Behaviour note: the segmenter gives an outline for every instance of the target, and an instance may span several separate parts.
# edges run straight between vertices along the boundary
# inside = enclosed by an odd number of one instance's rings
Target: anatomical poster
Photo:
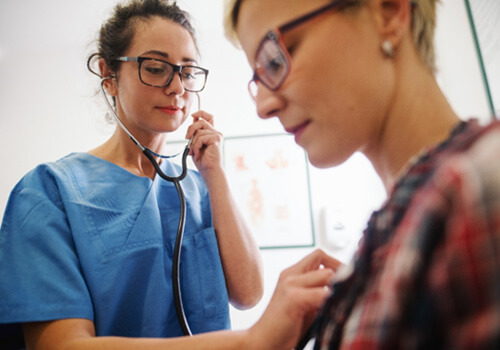
[[[314,245],[314,234],[311,205],[307,159],[303,150],[295,144],[292,136],[284,134],[272,135],[236,137],[229,137],[224,140],[224,164],[232,192],[239,207],[260,247],[265,248],[305,247]]]

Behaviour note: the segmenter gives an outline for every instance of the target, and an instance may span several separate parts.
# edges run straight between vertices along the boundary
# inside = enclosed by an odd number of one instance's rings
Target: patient
[[[312,164],[323,169],[344,163],[355,152],[362,152],[371,162],[386,188],[388,199],[369,221],[350,273],[338,277],[311,333],[316,339],[315,349],[499,349],[500,340],[500,124],[496,122],[482,126],[474,119],[462,121],[450,105],[436,82],[433,41],[437,0],[377,0],[226,0],[226,30],[230,39],[243,49],[254,72],[249,85],[250,94],[255,100],[258,115],[264,119],[277,117],[286,131],[294,135],[296,143],[306,151]],[[292,349],[299,336],[297,327],[286,332],[275,332],[267,339],[266,348]]]

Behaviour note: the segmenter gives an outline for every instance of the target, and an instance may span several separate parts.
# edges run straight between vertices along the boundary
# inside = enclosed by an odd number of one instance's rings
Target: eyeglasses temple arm
[[[305,15],[289,22],[282,25],[278,28],[279,31],[284,32],[291,29],[296,26],[318,15],[323,12],[333,8],[341,6],[349,2],[351,0],[340,0],[338,1],[334,1],[331,3]]]

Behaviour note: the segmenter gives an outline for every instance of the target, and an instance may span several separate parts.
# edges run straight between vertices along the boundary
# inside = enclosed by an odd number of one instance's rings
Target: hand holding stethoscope
[[[192,114],[193,122],[187,129],[186,138],[191,140],[190,145],[190,154],[197,168],[204,177],[213,170],[218,170],[222,168],[222,155],[221,148],[223,137],[222,133],[221,133],[214,128],[214,116],[202,110],[200,110]]]

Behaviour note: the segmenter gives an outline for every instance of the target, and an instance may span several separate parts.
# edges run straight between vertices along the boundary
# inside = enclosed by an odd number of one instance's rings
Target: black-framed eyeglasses
[[[178,73],[181,81],[185,90],[191,92],[198,92],[203,90],[206,84],[208,74],[208,70],[197,66],[187,65],[179,66],[163,60],[146,57],[119,57],[115,60],[125,62],[137,62],[139,78],[143,84],[154,87],[165,87],[169,85],[175,73]]]
[[[287,31],[329,10],[336,9],[353,2],[351,0],[338,0],[330,3],[315,10],[288,22],[268,32],[260,43],[256,52],[254,74],[248,85],[249,93],[255,101],[257,94],[257,82],[261,82],[268,89],[275,91],[280,88],[288,76],[290,69],[291,59],[283,39],[283,34]]]

